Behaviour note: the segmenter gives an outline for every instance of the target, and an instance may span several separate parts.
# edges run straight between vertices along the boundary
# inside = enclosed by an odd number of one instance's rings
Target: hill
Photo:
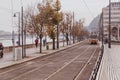
[[[98,28],[99,26],[98,27],[100,16],[99,14],[98,16],[94,18],[91,22],[88,27],[88,30],[91,32],[97,29],[100,29]]]
[[[0,30],[0,39],[9,38],[10,38],[12,34],[9,32],[7,32]]]

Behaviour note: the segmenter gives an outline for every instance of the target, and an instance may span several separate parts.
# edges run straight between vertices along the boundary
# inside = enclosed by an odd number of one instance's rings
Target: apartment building
[[[111,40],[120,40],[120,2],[111,2]],[[104,29],[103,27],[104,34],[104,38],[108,38],[109,31],[108,33],[109,25],[109,4],[108,6],[103,8],[103,25]]]

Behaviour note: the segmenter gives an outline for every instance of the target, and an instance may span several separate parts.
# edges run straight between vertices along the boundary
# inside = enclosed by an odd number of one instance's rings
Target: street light
[[[15,12],[13,17],[16,17],[18,13],[18,46],[20,46],[20,12],[16,12],[16,14]]]
[[[109,35],[108,39],[109,37],[108,48],[111,48],[111,0],[109,0]]]

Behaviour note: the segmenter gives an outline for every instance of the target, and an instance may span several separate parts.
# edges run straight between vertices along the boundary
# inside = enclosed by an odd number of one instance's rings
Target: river
[[[6,39],[8,38],[0,38],[0,42],[2,43],[4,47],[11,46],[13,46],[12,38]],[[29,36],[30,37],[26,37],[26,44],[32,44],[33,43],[34,44],[35,37],[33,37],[33,38]],[[16,47],[17,45],[18,37],[17,35],[14,39],[14,43]],[[51,40],[48,36],[46,39],[47,42],[52,42],[52,38]],[[59,39],[62,40],[63,40],[63,36],[60,36]],[[45,37],[42,38],[45,39]]]

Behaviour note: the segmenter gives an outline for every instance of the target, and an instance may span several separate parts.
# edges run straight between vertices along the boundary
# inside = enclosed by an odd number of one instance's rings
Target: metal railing
[[[96,80],[97,74],[99,70],[99,69],[102,59],[104,51],[104,45],[102,45],[101,48],[100,54],[98,58],[94,68],[92,73],[89,79],[90,80]]]

